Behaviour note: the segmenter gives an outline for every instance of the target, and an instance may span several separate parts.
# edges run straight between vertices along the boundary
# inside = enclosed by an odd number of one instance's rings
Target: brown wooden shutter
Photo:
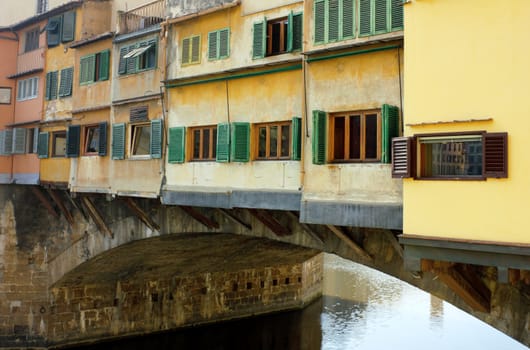
[[[484,141],[483,152],[484,156],[483,169],[483,174],[485,177],[500,178],[506,178],[508,169],[507,158],[507,133],[486,133],[484,136]]]
[[[413,165],[412,138],[410,137],[398,137],[392,139],[392,178],[406,178],[413,177]]]

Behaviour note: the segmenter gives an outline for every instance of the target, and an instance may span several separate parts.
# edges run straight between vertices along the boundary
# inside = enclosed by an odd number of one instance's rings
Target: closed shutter
[[[72,11],[63,14],[62,38],[62,42],[66,42],[73,41],[75,37],[75,23],[76,13]]]
[[[78,157],[79,155],[80,143],[80,125],[71,125],[73,126],[69,126],[67,132],[66,137],[67,141],[66,150],[66,156],[69,157]]]
[[[107,154],[107,143],[108,145],[107,138],[107,122],[103,122],[99,124],[99,135],[98,152],[99,156],[106,156]]]
[[[185,64],[189,64],[190,62],[191,41],[190,38],[184,38],[182,42],[182,60],[181,64],[183,65]]]
[[[295,116],[292,120],[292,135],[291,139],[292,143],[292,159],[295,160],[300,160],[301,158],[301,142],[302,138],[301,135],[302,127],[301,118]]]
[[[355,37],[355,17],[354,12],[355,14],[354,8],[355,4],[354,0],[342,0],[342,39],[351,38]],[[403,0],[398,0],[401,1]]]
[[[169,136],[168,159],[168,163],[184,163],[185,159],[185,127],[174,127],[169,129]]]
[[[253,59],[262,58],[265,56],[266,48],[266,29],[267,23],[265,18],[262,22],[254,23],[253,28]]]
[[[220,59],[229,57],[230,51],[230,30],[228,29],[224,29],[219,31],[219,57]]]
[[[59,88],[59,96],[62,97],[71,96],[72,92],[73,74],[73,67],[72,67],[61,70],[61,74]]]
[[[105,50],[100,53],[99,68],[98,77],[97,77],[99,81],[108,80],[109,78],[109,74],[110,52],[109,50]]]
[[[48,20],[47,29],[47,41],[48,47],[53,47],[59,45],[59,44],[61,40],[62,24],[62,16],[55,16],[57,17],[53,17]]]
[[[112,124],[112,160],[120,160],[124,159],[125,153],[125,123],[121,123],[117,124]]]
[[[386,104],[382,106],[382,149],[381,159],[382,163],[391,163],[391,142],[392,138],[399,136],[399,111],[398,107],[387,105]]]
[[[162,137],[163,133],[162,132],[163,128],[162,119],[151,120],[151,125],[150,130],[151,128],[150,141],[150,152],[151,158],[158,159],[162,158]]]
[[[200,36],[196,36],[192,38],[191,58],[191,62],[194,63],[199,63],[200,61]]]
[[[326,160],[326,135],[327,117],[326,112],[314,110],[313,113],[313,126],[312,149],[312,158],[313,164],[325,164]]]
[[[391,0],[391,30],[394,31],[403,29],[403,1],[401,0]]]
[[[231,128],[231,160],[237,162],[248,162],[250,153],[250,124],[246,122],[233,122]]]
[[[80,84],[90,83],[94,82],[95,76],[95,68],[96,60],[95,53],[91,55],[85,56],[81,58],[80,63]]]
[[[137,69],[137,57],[133,55],[133,57],[130,57],[126,59],[126,73],[128,74],[135,73]],[[137,46],[135,45],[131,45],[128,50],[129,52],[137,48]]]
[[[37,127],[35,128],[33,128],[33,148],[31,153],[38,153],[38,149],[39,135],[39,128]]]
[[[208,59],[210,60],[214,60],[218,58],[218,32],[210,32],[208,35]]]
[[[289,51],[297,51],[302,50],[303,36],[303,16],[300,12],[299,14],[293,14],[292,19],[292,26],[290,23],[290,25],[292,29],[292,41],[291,39],[292,45]]]
[[[230,162],[230,123],[220,123],[217,127],[217,131],[216,162]]]
[[[507,150],[507,133],[485,133],[483,139],[484,144],[483,149],[483,174],[485,177],[498,178],[506,178],[508,174],[508,163]]]
[[[129,47],[122,47],[120,50],[119,64],[118,69],[118,74],[123,75],[121,74],[126,74],[127,70],[127,59],[124,58],[124,57],[129,51]]]
[[[388,31],[388,25],[387,27],[388,19],[388,0],[374,0],[374,27],[375,33],[384,33]]]
[[[328,41],[332,42],[339,40],[339,25],[340,27],[339,18],[339,0],[328,0]]]
[[[59,72],[56,71],[52,72],[48,72],[46,75],[46,90],[45,97],[46,95],[46,100],[52,100],[57,98],[58,78],[58,73]]]
[[[359,35],[362,36],[370,35],[372,31],[372,15],[371,4],[372,0],[359,0]]]
[[[40,132],[38,138],[38,143],[37,150],[38,158],[48,158],[49,140],[49,132]]]
[[[52,72],[48,72],[46,75],[46,79],[45,94],[45,98],[46,100],[50,100],[50,96],[51,80],[51,76]],[[19,90],[20,92],[20,87]],[[20,86],[20,83],[19,84]]]
[[[22,154],[26,153],[26,141],[27,129],[23,128],[14,128],[13,131],[13,144],[12,148],[13,154]]]
[[[13,130],[11,129],[7,129],[9,130],[5,130],[4,149],[4,153],[7,154],[12,154],[13,152]]]
[[[326,4],[324,0],[315,0],[314,7],[314,24],[315,28],[314,39],[315,44],[324,43],[326,39],[325,30],[326,17],[326,13],[325,8],[326,8]]]
[[[413,139],[409,137],[397,137],[392,139],[392,178],[408,178],[413,176],[413,168],[414,160],[413,162],[412,141]]]
[[[7,130],[0,130],[0,155],[6,155],[4,148],[5,144],[5,131]]]

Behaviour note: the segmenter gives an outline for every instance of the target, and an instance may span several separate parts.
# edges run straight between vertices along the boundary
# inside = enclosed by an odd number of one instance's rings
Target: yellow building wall
[[[49,132],[48,158],[40,159],[40,183],[58,183],[65,186],[68,184],[70,171],[70,158],[64,157],[52,157],[53,138],[52,133],[58,131],[64,131],[66,130],[65,126],[43,126],[40,131],[43,132]]]
[[[529,46],[525,45],[530,28],[530,2],[526,0],[514,0],[506,2],[491,0],[433,0],[429,1],[415,1],[405,5],[405,124],[415,124],[429,122],[491,118],[491,121],[406,126],[405,135],[439,132],[484,130],[488,132],[508,132],[508,178],[482,181],[437,181],[404,179],[404,233],[438,237],[510,243],[530,243],[530,236],[526,231],[530,192],[528,155],[530,122],[530,106],[527,102],[530,72],[528,68]]]

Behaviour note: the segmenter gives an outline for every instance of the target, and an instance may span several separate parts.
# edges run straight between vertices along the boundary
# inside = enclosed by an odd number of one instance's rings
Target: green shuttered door
[[[184,163],[185,159],[185,127],[173,127],[169,129],[169,138],[168,161],[170,163]]]

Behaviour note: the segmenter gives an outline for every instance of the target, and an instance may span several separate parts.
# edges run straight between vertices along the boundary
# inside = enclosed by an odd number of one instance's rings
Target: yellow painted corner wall
[[[404,179],[404,233],[449,238],[509,243],[530,243],[530,236],[525,230],[530,194],[528,151],[530,141],[527,135],[530,128],[530,106],[527,102],[530,73],[528,66],[530,47],[526,44],[530,26],[527,15],[530,11],[530,2],[526,0],[513,0],[506,2],[491,0],[431,0],[411,2],[405,5],[405,124],[412,124],[405,127],[405,135],[428,133],[481,130],[508,133],[508,178],[482,181],[424,181]],[[418,125],[413,124],[460,120],[461,123]],[[483,122],[462,122],[466,120],[492,118]]]

